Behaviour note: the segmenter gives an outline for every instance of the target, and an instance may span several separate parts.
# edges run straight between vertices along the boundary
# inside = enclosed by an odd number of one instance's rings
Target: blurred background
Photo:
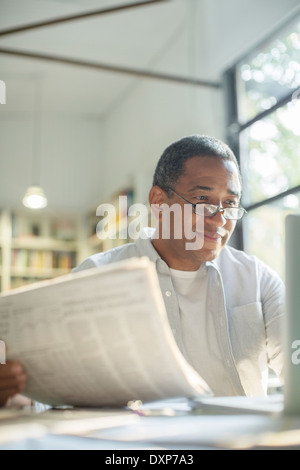
[[[232,244],[260,257],[284,278],[284,218],[287,213],[300,213],[300,0],[162,0],[134,1],[126,0],[0,0],[0,285],[2,291],[66,273],[88,255],[128,241],[96,236],[97,208],[101,203],[110,203],[116,206],[117,223],[127,218],[127,210],[118,206],[119,195],[127,196],[129,205],[134,202],[146,204],[155,166],[165,147],[181,137],[195,133],[212,135],[226,141],[232,147],[240,162],[244,188],[243,204],[249,212],[238,225]],[[48,207],[36,210],[24,207],[22,202],[26,191],[33,185],[42,188],[47,197]]]

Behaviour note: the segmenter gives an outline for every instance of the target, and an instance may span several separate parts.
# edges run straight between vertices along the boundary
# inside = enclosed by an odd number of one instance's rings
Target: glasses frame
[[[193,210],[195,215],[199,215],[201,214],[197,214],[196,209],[198,205],[202,205],[214,207],[215,208],[215,212],[213,214],[209,215],[205,215],[203,214],[204,217],[208,217],[209,218],[214,217],[217,213],[218,212],[222,213],[223,217],[227,220],[239,220],[243,218],[243,216],[248,212],[242,206],[234,207],[235,208],[243,211],[241,217],[237,218],[227,218],[225,214],[226,209],[231,209],[230,207],[226,208],[228,207],[223,208],[219,206],[212,204],[202,203],[200,202],[195,204],[189,201],[182,196],[177,193],[173,188],[167,187],[167,190],[170,190],[180,198],[189,204],[193,205]]]

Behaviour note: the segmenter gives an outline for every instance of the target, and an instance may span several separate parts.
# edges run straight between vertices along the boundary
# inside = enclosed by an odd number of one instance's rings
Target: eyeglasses
[[[212,217],[218,213],[216,212],[221,212],[226,220],[238,220],[242,218],[247,212],[244,208],[240,207],[226,207],[224,208],[213,204],[201,203],[194,204],[178,194],[178,193],[171,188],[167,187],[168,190],[170,190],[177,195],[177,196],[193,206],[194,213],[201,216],[208,217]],[[197,206],[201,206],[201,209],[197,207]]]

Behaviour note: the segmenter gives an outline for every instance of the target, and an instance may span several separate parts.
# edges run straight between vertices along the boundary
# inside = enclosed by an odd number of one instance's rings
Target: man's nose
[[[228,220],[224,217],[224,213],[222,207],[219,207],[217,213],[213,216],[209,218],[206,218],[206,220],[208,220],[213,224],[216,226],[220,227],[225,225],[227,221]]]

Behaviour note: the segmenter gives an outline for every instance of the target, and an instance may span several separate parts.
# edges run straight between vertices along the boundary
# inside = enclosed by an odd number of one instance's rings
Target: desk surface
[[[145,450],[155,452],[177,450],[232,449],[300,449],[300,416],[287,416],[283,413],[282,400],[276,397],[269,400],[254,400],[243,397],[215,399],[210,398],[210,402],[193,404],[183,399],[144,405],[134,410],[124,409],[51,409],[41,413],[31,409],[4,409],[0,411],[0,450],[105,450],[109,451],[120,450],[132,451],[137,450]]]

